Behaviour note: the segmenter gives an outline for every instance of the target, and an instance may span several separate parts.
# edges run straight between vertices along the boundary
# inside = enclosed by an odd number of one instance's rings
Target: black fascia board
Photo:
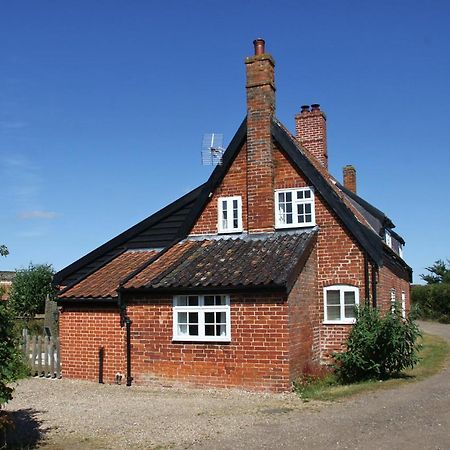
[[[380,267],[383,263],[382,246],[380,238],[374,233],[362,225],[334,191],[329,184],[308,158],[299,150],[297,145],[275,119],[272,122],[272,134],[275,139],[291,161],[310,181],[317,190],[322,196],[328,205],[342,221],[348,230],[376,264]]]
[[[121,245],[134,236],[148,227],[153,225],[164,218],[172,214],[185,205],[195,200],[205,185],[201,185],[165,207],[113,238],[58,272],[53,276],[53,284],[59,284],[62,280],[89,263],[116,247]]]
[[[203,211],[207,204],[210,197],[214,191],[221,182],[229,169],[246,139],[247,135],[247,118],[245,117],[234,136],[227,148],[222,157],[222,164],[216,166],[208,180],[203,186],[202,190],[190,212],[184,224],[180,229],[178,235],[179,238],[185,238]]]
[[[82,298],[76,297],[69,297],[65,298],[57,298],[56,300],[57,304],[62,306],[67,305],[74,305],[78,306],[83,305],[105,305],[109,306],[114,305],[118,305],[118,299],[113,297],[105,297],[101,298],[91,297]]]
[[[337,181],[337,186],[348,196],[362,207],[369,213],[380,221],[384,227],[391,228],[395,228],[394,224],[388,216],[380,210],[372,205],[368,202],[338,182]]]
[[[176,287],[178,286],[170,287],[160,287],[156,288],[150,287],[130,288],[122,289],[123,294],[143,293],[150,294],[159,294],[164,293],[182,295],[186,294],[205,293],[211,293],[223,294],[242,291],[243,292],[252,292],[279,291],[287,295],[287,288],[286,284],[269,283],[262,285],[240,285],[218,286],[202,286]]]
[[[384,252],[383,254],[384,264],[397,275],[410,283],[413,281],[412,276],[413,272],[411,267],[399,256],[393,250],[386,246],[383,247]]]

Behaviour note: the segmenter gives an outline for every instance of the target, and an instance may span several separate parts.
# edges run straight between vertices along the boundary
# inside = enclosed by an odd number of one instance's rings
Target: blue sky
[[[436,259],[450,257],[449,209],[450,119],[450,1],[411,1],[382,0],[375,2],[319,0],[287,1],[237,1],[51,0],[2,2],[0,8],[0,178],[1,182],[0,241],[9,247],[10,255],[0,260],[0,270],[12,270],[32,263],[49,263],[60,269],[203,182],[212,170],[199,164],[203,133],[221,132],[227,144],[246,113],[244,57],[253,54],[252,39],[262,37],[276,61],[277,117],[293,131],[293,118],[303,104],[320,103],[328,118],[328,147],[331,172],[340,179],[343,165],[354,164],[358,172],[358,193],[390,216],[406,241],[405,257],[414,270],[416,279]]]

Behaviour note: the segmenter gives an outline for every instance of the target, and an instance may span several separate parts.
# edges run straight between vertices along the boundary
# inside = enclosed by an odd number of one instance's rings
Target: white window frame
[[[388,247],[392,248],[392,237],[389,231],[385,230],[385,242]]]
[[[359,288],[355,286],[340,284],[342,285],[333,285],[324,287],[323,292],[324,316],[324,324],[354,324],[357,318],[351,317],[345,317],[345,307],[344,292],[354,292],[355,296],[355,306],[359,306]],[[340,320],[328,320],[327,299],[327,291],[334,291],[337,290],[340,292]]]
[[[231,342],[231,324],[230,301],[230,296],[221,294],[207,294],[203,295],[191,294],[189,295],[176,295],[173,299],[173,341],[198,342]],[[222,336],[207,336],[205,333],[205,313],[209,312],[224,312],[225,316],[226,334]],[[178,312],[185,313],[198,313],[198,335],[195,336],[179,333],[178,322]],[[223,305],[205,305],[205,297],[209,296],[219,296],[225,300]],[[187,297],[198,297],[198,305],[193,306],[179,305]]]
[[[315,216],[315,195],[313,187],[305,187],[301,188],[276,189],[274,193],[275,205],[275,228],[288,228],[311,227],[316,225]],[[281,193],[292,193],[292,223],[284,223],[280,220],[282,216],[282,212],[280,212],[279,197]],[[311,204],[311,222],[298,222],[297,206],[302,204],[304,205]],[[311,195],[310,199],[297,199],[297,192],[301,192],[310,191]]]
[[[401,294],[401,299],[402,317],[404,319],[406,319],[406,295],[405,291],[402,291]]]
[[[218,233],[230,233],[241,232],[243,231],[242,210],[242,196],[231,196],[229,197],[219,197],[218,202]],[[227,218],[228,222],[232,226],[224,226],[223,219],[223,202],[226,202],[227,208],[227,214],[231,217]],[[233,201],[237,201],[237,215],[238,226],[233,228],[233,223],[234,219],[233,214]]]
[[[398,249],[398,254],[400,258],[404,259],[403,256],[404,256],[403,247],[400,243]]]
[[[395,288],[391,288],[390,295],[391,308],[391,312],[393,313],[395,312],[396,304],[396,290]]]

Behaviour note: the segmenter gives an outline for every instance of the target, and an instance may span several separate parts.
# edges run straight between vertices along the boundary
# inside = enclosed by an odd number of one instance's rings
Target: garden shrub
[[[421,285],[414,286],[411,292],[411,301],[418,318],[436,320],[442,323],[450,323],[450,283],[435,283],[437,284]]]
[[[7,306],[7,302],[0,302],[0,408],[12,398],[12,393],[13,389],[6,384],[16,380],[20,375],[23,369],[22,364],[22,358],[20,350],[18,346],[18,339],[14,324],[12,315]]]
[[[347,340],[347,351],[333,355],[336,362],[335,368],[338,379],[343,383],[356,382],[371,379],[385,379],[400,374],[405,368],[411,368],[419,361],[418,354],[419,346],[417,342],[420,332],[416,324],[411,319],[402,319],[400,307],[382,316],[378,309],[365,305],[358,309],[356,315],[356,322],[351,331]]]

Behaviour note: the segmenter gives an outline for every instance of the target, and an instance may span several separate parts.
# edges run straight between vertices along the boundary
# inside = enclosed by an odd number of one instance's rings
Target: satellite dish
[[[202,146],[201,156],[202,160],[202,165],[222,165],[222,157],[225,151],[223,147],[223,134],[215,133],[208,133],[204,134]]]

